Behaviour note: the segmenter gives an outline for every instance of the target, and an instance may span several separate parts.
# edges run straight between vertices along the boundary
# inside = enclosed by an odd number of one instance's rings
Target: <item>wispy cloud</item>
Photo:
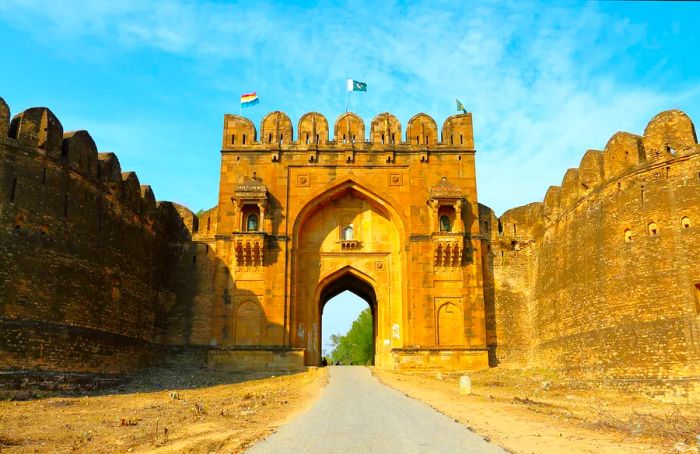
[[[525,3],[467,3],[456,1],[415,3],[385,2],[378,4],[320,2],[311,7],[258,2],[223,3],[204,1],[43,2],[26,0],[0,2],[2,18],[46,45],[90,45],[99,52],[127,53],[144,49],[191,60],[212,91],[237,95],[242,85],[253,84],[297,117],[305,110],[321,110],[332,120],[342,105],[342,81],[347,75],[370,82],[370,91],[357,108],[367,121],[377,113],[390,109],[404,121],[421,109],[435,116],[438,121],[450,114],[455,96],[461,98],[474,113],[478,154],[479,199],[500,211],[516,205],[542,199],[547,186],[559,183],[567,167],[575,166],[587,148],[602,148],[612,133],[624,128],[638,133],[654,112],[700,98],[696,86],[673,87],[647,86],[625,78],[624,62],[630,59],[638,45],[648,39],[647,26],[605,14],[595,2],[560,7],[555,4]]]

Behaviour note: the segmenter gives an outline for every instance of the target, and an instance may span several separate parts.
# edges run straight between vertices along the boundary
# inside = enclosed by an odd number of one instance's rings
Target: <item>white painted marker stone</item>
[[[460,394],[467,395],[471,394],[471,380],[469,376],[464,375],[460,377]]]

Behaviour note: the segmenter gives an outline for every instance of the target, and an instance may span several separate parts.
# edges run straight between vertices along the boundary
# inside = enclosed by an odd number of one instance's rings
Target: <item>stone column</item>
[[[464,232],[464,225],[462,219],[462,213],[463,201],[459,198],[454,205],[456,215],[455,222],[455,230],[458,234]]]
[[[265,231],[265,203],[261,202],[258,202],[257,205],[258,206],[260,215],[258,229],[261,233]]]
[[[431,233],[437,232],[439,229],[439,220],[437,218],[438,213],[437,202],[436,200],[428,200],[428,210],[430,221],[430,229]],[[438,222],[437,226],[438,229],[436,229],[436,222]]]

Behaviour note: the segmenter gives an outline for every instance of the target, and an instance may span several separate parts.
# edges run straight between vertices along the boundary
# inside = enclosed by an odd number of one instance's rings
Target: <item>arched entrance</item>
[[[327,278],[319,284],[318,299],[320,318],[319,326],[323,327],[322,319],[325,306],[332,299],[343,292],[348,291],[356,295],[368,303],[372,317],[372,365],[376,356],[377,334],[377,300],[376,293],[371,283],[357,270],[351,267],[345,267]],[[323,330],[321,329],[318,334],[320,343],[323,337]],[[322,352],[319,351],[319,361]]]
[[[321,326],[323,309],[328,300],[347,289],[367,301],[372,311],[375,343],[375,364],[389,367],[391,360],[391,348],[404,346],[401,327],[405,326],[404,285],[403,223],[386,201],[351,180],[339,184],[314,197],[301,211],[294,228],[295,249],[292,259],[291,347],[305,349],[305,361],[307,365],[320,365],[322,350]]]

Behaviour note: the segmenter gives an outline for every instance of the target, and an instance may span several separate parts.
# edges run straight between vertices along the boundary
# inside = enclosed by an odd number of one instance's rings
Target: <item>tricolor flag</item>
[[[351,79],[347,79],[347,90],[348,92],[355,91],[361,91],[366,92],[367,90],[367,84],[363,82],[356,81]]]
[[[240,99],[241,107],[250,107],[255,105],[259,103],[259,99],[257,96],[256,92],[246,94],[242,94]]]

